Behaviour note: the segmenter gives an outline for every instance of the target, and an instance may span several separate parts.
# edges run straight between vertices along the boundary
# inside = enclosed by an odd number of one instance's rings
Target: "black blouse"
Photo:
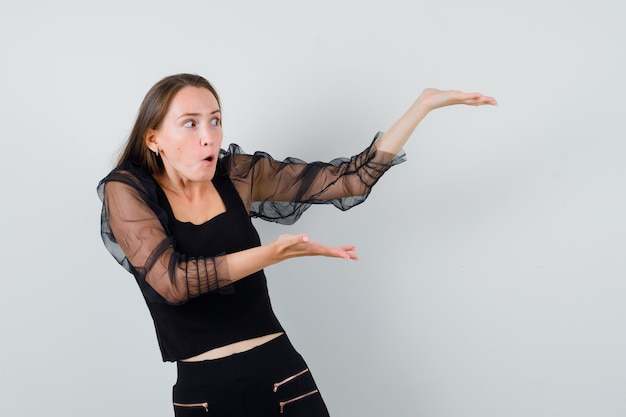
[[[101,232],[105,246],[120,264],[135,276],[154,320],[163,360],[172,361],[187,358],[220,346],[283,330],[271,309],[264,272],[260,271],[233,283],[230,279],[225,255],[260,245],[260,240],[251,222],[251,217],[292,225],[311,204],[332,204],[344,211],[364,201],[379,178],[387,169],[405,160],[404,152],[394,155],[376,150],[377,135],[372,144],[361,153],[350,158],[338,158],[327,163],[321,162],[306,163],[298,159],[289,158],[279,162],[262,151],[247,156],[236,144],[221,152],[213,182],[226,206],[226,211],[199,226],[176,220],[164,193],[152,177],[134,164],[127,162],[116,168],[98,184],[98,193],[102,201]]]

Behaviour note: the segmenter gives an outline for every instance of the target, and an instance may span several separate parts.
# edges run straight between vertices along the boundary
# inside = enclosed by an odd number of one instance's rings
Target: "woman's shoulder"
[[[111,181],[132,182],[143,183],[141,184],[149,183],[154,181],[151,175],[137,164],[130,161],[126,161],[111,170],[101,181],[105,183]]]
[[[249,163],[251,156],[243,151],[243,150],[238,144],[231,143],[225,148],[220,149],[218,164],[217,175],[233,177],[233,176],[237,177],[241,176],[241,171],[247,171],[251,168]]]
[[[151,175],[137,164],[130,161],[126,161],[111,170],[98,184],[98,193],[102,195],[104,192],[105,185],[110,182],[120,182],[130,186],[139,192],[144,196],[144,199],[152,199],[156,198],[156,192],[155,181]]]

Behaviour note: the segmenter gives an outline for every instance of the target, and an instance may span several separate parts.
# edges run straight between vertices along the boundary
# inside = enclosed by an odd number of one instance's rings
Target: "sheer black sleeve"
[[[173,249],[173,239],[166,231],[167,216],[157,203],[155,185],[147,175],[127,164],[115,170],[98,184],[98,193],[103,203],[101,218],[101,234],[106,248],[123,267],[134,275],[145,296],[152,301],[174,304],[184,303],[189,299],[220,288],[230,283],[227,263],[225,257],[187,259]]]
[[[342,210],[347,210],[365,201],[377,181],[389,168],[407,160],[403,151],[396,155],[377,150],[376,143],[381,134],[379,131],[370,145],[362,152],[350,158],[338,158],[328,162],[316,162],[308,163],[296,158],[288,158],[279,162],[264,152],[256,152],[252,155],[246,155],[238,145],[233,144],[221,155],[224,168],[233,182],[251,215],[266,220],[284,224],[293,224],[313,204],[331,204]]]

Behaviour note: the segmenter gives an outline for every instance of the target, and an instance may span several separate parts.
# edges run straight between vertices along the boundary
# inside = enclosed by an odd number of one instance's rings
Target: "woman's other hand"
[[[279,236],[273,244],[275,248],[277,256],[280,261],[290,258],[306,256],[320,256],[333,257],[354,260],[358,260],[358,255],[354,252],[356,248],[354,245],[349,245],[337,247],[332,247],[311,241],[309,237],[305,234],[300,234],[296,235],[290,234],[284,234]]]

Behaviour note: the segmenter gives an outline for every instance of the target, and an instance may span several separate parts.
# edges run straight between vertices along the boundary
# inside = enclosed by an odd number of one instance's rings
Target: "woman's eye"
[[[196,126],[195,122],[191,120],[184,122],[184,127],[190,127],[188,128],[194,127]]]
[[[211,119],[211,125],[215,126],[219,126],[220,124],[220,119],[218,118],[215,118]]]

